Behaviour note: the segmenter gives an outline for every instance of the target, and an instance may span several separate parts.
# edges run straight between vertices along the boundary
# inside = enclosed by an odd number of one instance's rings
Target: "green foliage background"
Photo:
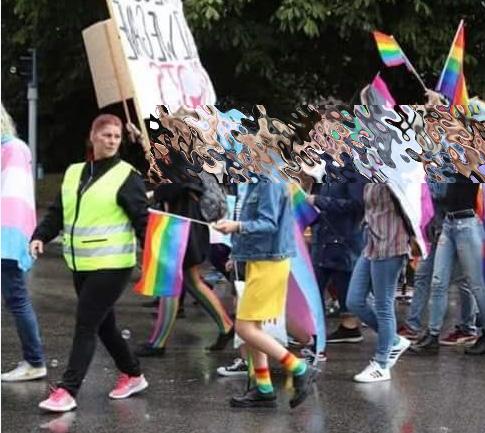
[[[350,103],[358,91],[382,68],[370,32],[374,29],[393,34],[430,87],[434,87],[442,68],[459,21],[463,17],[467,25],[466,57],[465,62],[467,80],[470,94],[485,97],[485,2],[479,0],[185,0],[185,13],[199,49],[200,56],[213,81],[220,103],[225,107],[263,103],[271,107],[292,107],[302,103],[321,103],[329,96]],[[25,82],[8,71],[30,47],[36,47],[39,55],[40,101],[40,160],[48,171],[61,170],[69,163],[82,157],[88,127],[97,110],[92,83],[80,31],[95,22],[109,16],[104,0],[2,0],[2,100],[19,124],[20,134],[25,137],[27,108]],[[412,103],[421,97],[412,78],[400,70],[391,80],[398,103]]]

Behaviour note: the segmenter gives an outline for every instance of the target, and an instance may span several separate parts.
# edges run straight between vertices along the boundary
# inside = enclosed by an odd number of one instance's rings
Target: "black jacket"
[[[315,204],[321,211],[318,221],[312,228],[312,254],[314,265],[331,269],[351,272],[362,248],[362,238],[361,223],[364,212],[363,192],[365,183],[323,183],[318,185],[317,191],[315,191]]]
[[[131,222],[135,230],[136,235],[141,245],[143,246],[147,222],[148,210],[148,205],[145,186],[141,177],[137,172],[132,171],[118,191],[117,198],[118,205],[124,210]],[[60,192],[49,208],[47,213],[32,235],[32,239],[40,240],[46,243],[55,238],[63,228],[63,214],[62,195]],[[99,178],[120,161],[120,157],[116,156],[115,157],[86,163],[82,173],[78,193],[82,192],[83,188],[89,189],[90,185],[94,184]]]

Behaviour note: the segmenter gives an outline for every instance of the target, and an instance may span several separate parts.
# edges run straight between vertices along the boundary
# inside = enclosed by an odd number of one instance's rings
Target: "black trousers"
[[[317,278],[324,308],[325,311],[325,291],[331,280],[335,287],[341,313],[349,313],[346,305],[346,301],[349,285],[352,274],[351,272],[336,270],[323,267],[318,267],[316,270],[317,274]]]
[[[114,305],[126,287],[133,268],[120,269],[73,272],[74,285],[78,299],[74,339],[68,365],[61,382],[58,386],[67,390],[72,396],[76,396],[95,353],[96,341],[98,335],[120,371],[131,376],[139,376],[141,373],[139,361],[131,351],[126,341],[122,338],[121,333],[116,324],[114,309]]]

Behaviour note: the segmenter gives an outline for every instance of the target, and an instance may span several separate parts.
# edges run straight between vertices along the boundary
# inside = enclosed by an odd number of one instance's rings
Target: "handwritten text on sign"
[[[185,19],[181,0],[109,0],[111,9],[121,41],[136,94],[140,103],[143,117],[147,118],[154,112],[157,105],[168,105],[173,112],[182,105],[194,106],[215,104],[215,94],[210,78],[200,62],[195,42]]]

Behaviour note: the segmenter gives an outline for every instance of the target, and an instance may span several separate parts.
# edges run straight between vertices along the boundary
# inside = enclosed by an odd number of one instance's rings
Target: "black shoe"
[[[465,348],[465,354],[470,355],[485,355],[485,331],[482,331],[482,335],[481,336],[472,346]]]
[[[435,336],[427,333],[425,335],[409,348],[409,352],[416,355],[425,356],[438,355],[440,348],[439,340],[439,336]]]
[[[304,402],[308,396],[310,392],[312,384],[315,382],[317,374],[320,372],[316,367],[307,364],[307,368],[306,372],[302,375],[297,376],[293,376],[294,395],[290,402],[290,407],[295,408]]]
[[[276,408],[276,396],[274,392],[270,393],[262,393],[256,388],[252,388],[246,392],[243,396],[232,397],[230,401],[230,406],[236,408]]]
[[[359,343],[363,341],[363,337],[360,328],[355,328],[353,329],[347,328],[342,325],[340,325],[337,330],[330,334],[327,338],[327,343],[331,344],[340,343]]]
[[[155,348],[150,345],[151,344],[146,343],[141,345],[135,350],[135,355],[139,357],[160,357],[164,356],[165,352],[165,348]]]
[[[211,351],[219,351],[224,350],[228,343],[233,339],[234,335],[234,327],[232,327],[230,331],[228,333],[224,334],[219,334],[219,335],[215,343],[210,346],[206,348],[206,350]]]

